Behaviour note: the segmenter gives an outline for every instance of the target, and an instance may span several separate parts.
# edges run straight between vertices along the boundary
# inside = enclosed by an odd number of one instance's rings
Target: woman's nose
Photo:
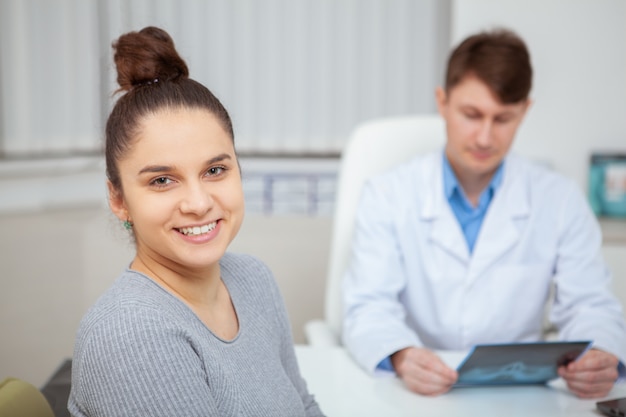
[[[200,184],[188,184],[185,190],[185,194],[180,204],[180,208],[183,213],[191,213],[201,215],[206,213],[213,207],[214,201],[210,192],[208,184],[198,183]]]

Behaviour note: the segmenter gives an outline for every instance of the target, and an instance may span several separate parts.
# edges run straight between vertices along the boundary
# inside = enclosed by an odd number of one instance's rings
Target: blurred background
[[[470,33],[503,25],[517,31],[528,43],[535,71],[531,110],[518,135],[514,150],[536,159],[575,179],[583,190],[589,191],[591,154],[609,155],[619,165],[612,171],[626,179],[620,155],[626,154],[626,1],[617,0],[221,0],[0,0],[0,255],[0,379],[11,374],[41,385],[64,358],[71,357],[74,334],[81,316],[132,259],[133,245],[107,207],[102,145],[103,125],[117,96],[111,44],[120,34],[154,24],[169,32],[190,69],[191,77],[207,85],[222,101],[231,114],[243,171],[247,213],[243,228],[230,249],[257,255],[272,268],[285,297],[296,343],[305,343],[302,327],[307,320],[322,317],[326,274],[339,156],[352,131],[360,122],[381,117],[435,112],[434,90],[443,78],[444,65],[451,47]],[[605,236],[604,253],[615,273],[616,292],[626,300],[626,226],[619,210],[608,218],[598,211]]]

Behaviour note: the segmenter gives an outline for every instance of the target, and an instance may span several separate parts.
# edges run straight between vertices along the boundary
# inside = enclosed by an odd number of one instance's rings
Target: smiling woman
[[[137,253],[127,269],[84,317],[77,335],[72,368],[72,387],[68,407],[73,416],[149,415],[154,416],[220,415],[255,416],[318,416],[322,414],[301,377],[295,357],[289,323],[281,296],[269,268],[250,256],[226,253],[243,222],[244,200],[230,117],[220,101],[204,86],[188,77],[188,70],[166,31],[150,26],[141,31],[124,34],[113,44],[120,88],[123,93],[110,114],[106,129],[106,160],[110,209],[134,236]]]

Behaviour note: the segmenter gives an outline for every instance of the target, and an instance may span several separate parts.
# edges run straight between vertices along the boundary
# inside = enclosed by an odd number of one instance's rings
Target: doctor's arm
[[[611,275],[603,261],[601,251],[602,238],[599,226],[584,197],[577,189],[572,189],[568,199],[564,202],[559,216],[561,237],[557,251],[556,274],[555,278],[556,292],[550,319],[559,328],[560,338],[566,340],[593,340],[593,348],[576,361],[559,369],[559,373],[565,380],[570,390],[579,397],[588,398],[595,398],[607,395],[618,376],[618,369],[624,370],[623,365],[626,355],[626,327],[621,306],[610,290]]]
[[[344,310],[343,333],[343,341],[349,351],[358,363],[369,372],[374,372],[381,361],[402,348],[422,345],[414,331],[405,324],[406,310],[399,297],[406,285],[406,279],[402,264],[402,257],[394,222],[396,216],[394,203],[397,199],[392,196],[390,188],[380,183],[367,182],[364,187],[357,210],[349,260],[347,270],[342,281],[342,293]]]
[[[344,323],[343,335],[344,343],[357,362],[369,372],[376,372],[381,361],[387,362],[405,382],[411,391],[433,395],[445,392],[456,378],[456,372],[449,368],[432,352],[424,348],[416,333],[405,324],[406,310],[399,297],[406,286],[406,272],[403,266],[403,255],[397,233],[397,197],[392,196],[391,187],[369,182],[364,189],[357,213],[350,263],[343,281]]]

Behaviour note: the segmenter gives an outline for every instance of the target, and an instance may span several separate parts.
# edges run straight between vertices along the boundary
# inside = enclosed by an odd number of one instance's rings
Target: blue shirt
[[[502,183],[503,169],[503,163],[500,164],[487,187],[481,192],[476,208],[472,205],[466,196],[444,152],[443,159],[443,177],[444,193],[460,225],[468,246],[469,252],[472,253],[480,229],[488,208],[498,187]],[[378,369],[390,371],[394,371],[390,357],[387,357],[377,365]]]
[[[480,194],[477,206],[474,208],[468,199],[451,167],[447,158],[444,153],[443,160],[443,175],[444,193],[460,225],[466,240],[470,253],[472,253],[481,226],[489,206],[497,189],[502,182],[503,170],[503,163],[500,164],[487,187]]]

